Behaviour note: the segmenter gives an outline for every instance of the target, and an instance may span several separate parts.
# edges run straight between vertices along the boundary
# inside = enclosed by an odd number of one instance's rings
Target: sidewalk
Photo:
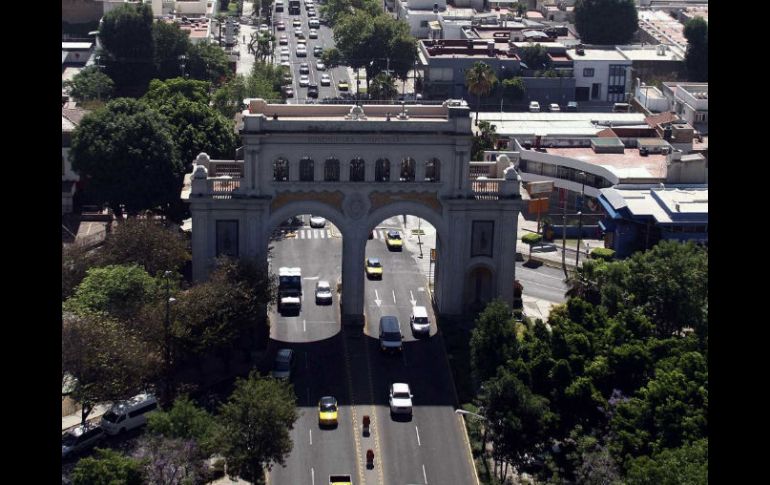
[[[532,260],[541,262],[546,265],[562,268],[562,243],[561,238],[555,237],[553,243],[547,243],[540,250],[536,245],[531,252]],[[520,213],[519,215],[517,234],[517,252],[521,253],[527,259],[530,253],[529,247],[520,241],[523,235],[536,232],[537,228],[537,220],[526,220]],[[600,248],[604,247],[604,241],[600,239],[581,239],[581,252],[579,260],[582,261],[590,257],[590,251],[595,248]],[[573,271],[575,267],[576,251],[567,246],[565,261],[567,268]]]
[[[80,425],[81,421],[81,412],[78,410],[77,412],[62,417],[62,432],[63,432],[75,426]],[[95,406],[89,415],[87,419],[90,422],[99,418],[108,411],[112,403],[107,403],[105,404],[100,404]]]

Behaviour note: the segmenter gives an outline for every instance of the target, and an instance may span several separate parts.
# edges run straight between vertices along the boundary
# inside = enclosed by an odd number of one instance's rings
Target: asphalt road
[[[278,40],[284,34],[288,37],[289,57],[293,78],[292,85],[294,89],[294,97],[286,99],[289,104],[304,103],[308,100],[307,94],[308,88],[299,86],[300,74],[299,69],[301,63],[307,63],[309,67],[309,81],[318,85],[319,89],[319,95],[318,100],[328,97],[335,97],[339,95],[338,84],[341,80],[349,82],[347,68],[343,66],[319,71],[316,66],[317,59],[313,53],[313,48],[320,45],[325,49],[334,47],[333,32],[329,26],[322,25],[317,29],[318,39],[312,39],[308,37],[309,31],[307,9],[302,1],[300,15],[289,15],[288,10],[288,1],[286,1],[284,12],[274,14],[273,19],[274,24],[282,20],[286,26],[286,31],[275,31],[276,40],[274,62],[279,65],[281,61],[281,46]],[[300,57],[296,56],[297,38],[294,33],[295,28],[292,24],[293,19],[300,19],[301,23],[300,27],[307,41],[307,57]],[[321,86],[320,79],[323,73],[329,74],[331,81],[331,86]],[[316,4],[315,9],[318,16],[320,13],[320,5]],[[314,103],[316,99],[310,98]]]
[[[528,268],[524,266],[525,262],[516,262],[516,278],[524,286],[523,293],[528,296],[545,300],[556,303],[561,303],[566,302],[565,293],[568,288],[564,281],[564,275],[563,270],[543,265],[535,269]],[[526,259],[526,249],[524,253]]]
[[[270,475],[271,484],[326,484],[331,473],[350,473],[356,484],[475,484],[472,461],[459,416],[454,413],[455,403],[450,371],[441,341],[437,337],[426,280],[416,263],[417,255],[406,249],[402,252],[390,252],[383,239],[386,228],[400,228],[396,217],[383,222],[375,231],[375,238],[367,242],[367,256],[380,258],[384,267],[384,279],[365,282],[365,305],[366,323],[364,335],[340,327],[338,294],[331,306],[316,306],[313,292],[316,280],[325,278],[334,284],[340,276],[342,242],[330,224],[323,230],[302,227],[289,237],[273,241],[271,265],[274,271],[281,266],[300,266],[303,274],[303,307],[299,316],[285,317],[273,312],[271,334],[273,349],[288,347],[296,350],[296,366],[293,378],[300,417],[292,431],[294,447],[284,467],[275,466]],[[405,347],[400,355],[381,355],[377,338],[379,317],[383,315],[396,315],[401,323]],[[388,408],[388,389],[392,382],[407,382],[412,390],[414,409],[412,419],[393,419]],[[323,394],[335,396],[340,404],[339,425],[336,429],[322,429],[318,427],[316,403]],[[413,304],[427,306],[433,325],[429,337],[418,339],[411,334],[409,318]],[[366,437],[361,434],[364,415],[371,417],[371,435]],[[374,468],[368,469],[364,463],[368,448],[375,453]]]

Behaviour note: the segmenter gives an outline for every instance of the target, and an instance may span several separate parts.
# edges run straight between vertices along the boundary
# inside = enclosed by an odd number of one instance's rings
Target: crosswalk
[[[293,232],[293,239],[297,240],[312,239],[329,239],[339,237],[339,232],[327,229],[299,229]],[[387,230],[383,230],[375,229],[373,232],[373,239],[378,239],[385,240],[386,238]]]

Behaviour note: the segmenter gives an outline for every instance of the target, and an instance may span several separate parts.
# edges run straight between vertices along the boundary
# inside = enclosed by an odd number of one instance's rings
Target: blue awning
[[[604,197],[603,194],[598,197],[599,202],[603,208],[612,219],[620,219],[623,217],[614,208]]]

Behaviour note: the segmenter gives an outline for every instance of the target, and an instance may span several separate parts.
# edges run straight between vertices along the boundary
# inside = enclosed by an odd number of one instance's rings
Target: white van
[[[154,395],[147,393],[143,393],[128,400],[117,403],[112,406],[109,411],[102,416],[101,426],[107,434],[114,435],[134,429],[147,424],[146,413],[158,409],[158,404]]]
[[[412,308],[412,313],[410,320],[411,327],[414,334],[422,334],[426,335],[430,333],[431,326],[427,311],[424,306],[416,306]]]

